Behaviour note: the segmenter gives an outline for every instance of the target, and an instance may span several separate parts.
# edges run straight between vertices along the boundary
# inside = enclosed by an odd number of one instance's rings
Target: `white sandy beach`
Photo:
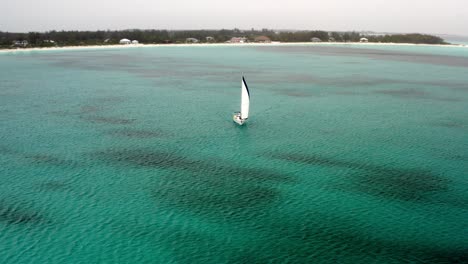
[[[427,46],[434,47],[432,46],[445,47],[457,47],[466,48],[468,45],[456,44],[450,44],[446,45],[438,44],[423,44],[401,43],[381,43],[367,42],[368,43],[357,42],[284,42],[285,43],[277,42],[271,43],[207,43],[175,44],[131,44],[123,45],[119,44],[113,45],[102,45],[80,46],[51,47],[43,48],[28,48],[6,49],[0,49],[0,53],[19,53],[37,51],[46,51],[69,50],[101,49],[111,49],[134,48],[159,47],[201,47],[224,46],[284,46],[307,45],[352,45],[375,46]]]

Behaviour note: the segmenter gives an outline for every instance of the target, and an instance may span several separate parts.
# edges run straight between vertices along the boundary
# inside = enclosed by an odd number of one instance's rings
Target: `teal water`
[[[468,260],[468,48],[413,46],[284,46],[257,46],[165,47],[60,51],[33,51],[0,55],[0,263],[460,263]],[[244,73],[251,92],[251,116],[244,128],[234,125],[231,116],[240,106],[240,78]]]

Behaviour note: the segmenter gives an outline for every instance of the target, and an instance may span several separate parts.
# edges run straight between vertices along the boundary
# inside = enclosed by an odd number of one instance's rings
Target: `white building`
[[[368,39],[366,38],[360,38],[360,42],[368,42]]]
[[[11,46],[18,47],[24,47],[28,46],[29,42],[28,44],[28,41],[24,40],[20,41],[13,41],[13,45]]]
[[[138,44],[140,43],[136,40],[134,40],[130,43],[134,44]]]
[[[131,41],[128,39],[124,39],[126,38],[122,39],[118,42],[121,44],[131,44]]]
[[[186,38],[186,43],[197,43],[200,41],[198,39],[194,38]]]

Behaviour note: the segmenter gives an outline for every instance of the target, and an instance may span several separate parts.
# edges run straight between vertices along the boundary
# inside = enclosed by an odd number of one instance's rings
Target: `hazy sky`
[[[2,0],[0,7],[0,31],[24,32],[31,31],[66,30],[127,29],[131,28],[150,29],[208,29],[235,28],[248,29],[252,28],[289,29],[356,30],[366,30],[392,32],[444,33],[468,35],[468,0],[301,0],[162,0]]]

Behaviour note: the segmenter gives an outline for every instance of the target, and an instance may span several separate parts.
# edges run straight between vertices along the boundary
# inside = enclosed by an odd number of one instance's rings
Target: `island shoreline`
[[[466,48],[468,45],[458,44],[426,44],[404,43],[389,43],[359,42],[283,42],[276,43],[191,43],[169,44],[132,44],[124,45],[120,44],[112,45],[98,45],[76,46],[50,47],[19,48],[15,49],[0,49],[0,53],[18,53],[38,51],[55,51],[78,50],[108,49],[136,48],[159,47],[208,47],[221,46],[225,47],[234,46],[238,47],[247,46],[300,46],[298,45],[307,46],[318,46],[322,45],[339,46],[353,45],[372,46],[416,46],[439,47],[457,47]]]

